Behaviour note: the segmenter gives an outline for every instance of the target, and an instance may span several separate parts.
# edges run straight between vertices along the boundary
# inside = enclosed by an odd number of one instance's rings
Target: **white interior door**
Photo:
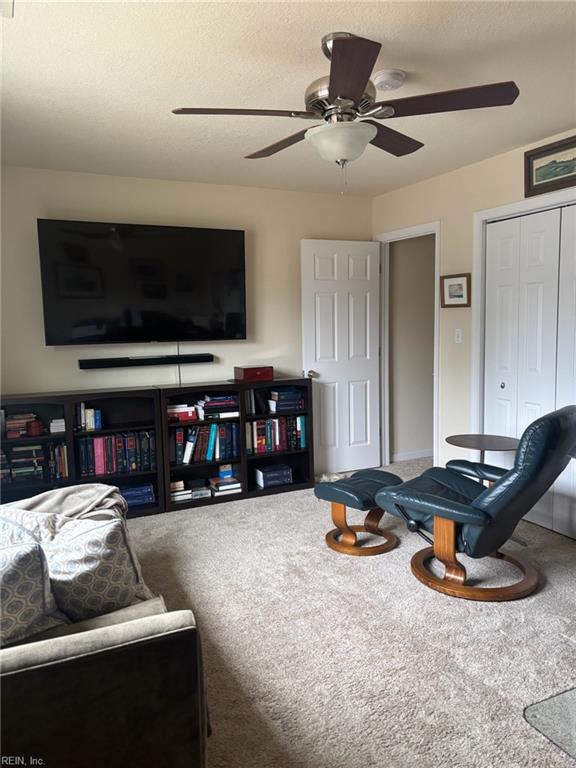
[[[521,218],[491,223],[487,226],[486,247],[486,312],[485,335],[485,400],[484,433],[513,437],[517,436],[518,335],[520,241]],[[506,454],[491,454],[487,458],[488,462],[504,466],[510,466],[510,456]]]
[[[375,242],[303,240],[301,246],[303,367],[306,374],[311,371],[314,379],[315,445],[316,472],[338,472],[380,466],[380,403],[379,354],[380,244]]]
[[[517,434],[518,438],[531,422],[543,415],[554,410],[556,406],[556,374],[558,319],[558,289],[560,222],[560,209],[554,209],[522,217],[520,255],[519,288],[518,389],[518,415]],[[553,529],[554,492],[550,490],[531,510],[525,519]]]
[[[560,222],[560,209],[554,209],[522,217],[521,228],[519,274],[518,388],[518,436],[534,420],[556,408],[556,342],[558,323],[558,289]]]
[[[489,224],[487,228],[486,273],[485,400],[484,432],[519,437],[530,423],[556,407],[556,342],[558,327],[558,290],[560,211],[556,209]],[[526,519],[553,528],[553,493],[549,492],[533,509]],[[491,454],[486,459],[500,466],[511,466],[513,454]]]
[[[557,407],[576,404],[576,205],[562,209],[561,230],[558,326],[557,402]],[[555,485],[554,490],[554,501],[553,528],[560,533],[576,538],[576,460],[572,460]]]

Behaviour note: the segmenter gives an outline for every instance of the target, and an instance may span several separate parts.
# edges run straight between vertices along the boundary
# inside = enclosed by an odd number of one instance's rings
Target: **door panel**
[[[488,224],[487,230],[486,271],[485,379],[485,402],[484,433],[515,437],[517,432],[518,329],[518,305],[520,250],[520,218]],[[489,460],[508,467],[510,457],[505,454],[491,454]]]
[[[347,241],[303,240],[301,252],[302,276],[302,310],[303,368],[315,372],[314,393],[316,406],[315,443],[316,471],[338,472],[380,465],[379,356],[380,243]]]
[[[558,316],[558,355],[556,395],[558,408],[576,403],[576,205],[562,209],[561,229],[559,305]],[[573,459],[555,485],[553,522],[555,531],[576,538],[576,460]]]
[[[521,217],[521,228],[519,283],[518,384],[518,401],[517,434],[518,438],[531,422],[543,415],[554,410],[556,406],[556,345],[558,314],[558,290],[560,211],[556,209]],[[549,490],[525,518],[549,528],[553,527],[554,492]]]
[[[527,426],[540,416],[556,408],[556,353],[560,212],[556,209],[487,225],[486,258],[485,412],[484,432],[519,437]],[[549,492],[528,515],[527,519],[551,528],[553,524],[553,493]],[[506,467],[512,466],[513,454],[491,454],[486,459],[492,463]]]
[[[556,350],[559,253],[560,209],[556,209],[526,216],[521,218],[521,231],[519,273],[518,390],[518,436],[535,419],[555,409],[556,397]]]

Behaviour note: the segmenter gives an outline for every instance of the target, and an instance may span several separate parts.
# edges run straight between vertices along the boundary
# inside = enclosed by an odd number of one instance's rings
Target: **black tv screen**
[[[38,219],[38,228],[46,345],[71,345],[146,342],[246,339],[244,231]]]

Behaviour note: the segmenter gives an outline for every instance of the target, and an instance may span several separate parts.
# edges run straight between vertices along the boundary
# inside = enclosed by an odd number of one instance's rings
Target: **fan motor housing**
[[[313,81],[306,90],[305,95],[305,103],[307,111],[311,111],[322,117],[331,109],[335,106],[329,97],[329,76],[324,76]],[[371,108],[376,99],[376,89],[370,79],[367,84],[363,95],[356,107],[358,111],[363,112]]]

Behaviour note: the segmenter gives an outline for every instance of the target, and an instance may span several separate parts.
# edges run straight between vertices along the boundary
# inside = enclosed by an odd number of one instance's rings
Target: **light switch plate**
[[[455,343],[459,344],[463,342],[463,330],[460,328],[456,328],[455,331],[454,337]]]

